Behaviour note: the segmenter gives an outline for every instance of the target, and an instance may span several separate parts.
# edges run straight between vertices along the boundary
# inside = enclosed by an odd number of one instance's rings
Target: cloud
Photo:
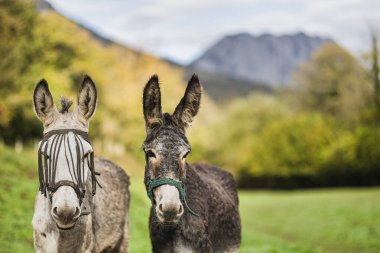
[[[350,50],[355,54],[359,54],[369,48],[369,26],[375,26],[380,23],[380,1],[364,0],[321,0],[317,1],[301,0],[163,0],[95,0],[68,0],[64,1],[50,0],[55,7],[69,17],[86,24],[109,37],[118,41],[163,57],[169,57],[182,63],[187,63],[191,61],[211,44],[226,34],[241,32],[249,32],[255,34],[266,32],[279,34],[303,31],[313,34],[329,36]]]

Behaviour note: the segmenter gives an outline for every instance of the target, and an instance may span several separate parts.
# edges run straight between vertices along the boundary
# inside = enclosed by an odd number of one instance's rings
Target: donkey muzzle
[[[184,210],[177,188],[171,185],[165,185],[160,186],[154,189],[156,206],[155,208],[158,219],[162,222],[174,222],[178,221],[183,214]]]
[[[52,200],[51,216],[58,226],[59,227],[64,229],[67,228],[72,227],[81,215],[81,209],[78,198],[74,190],[70,187],[66,186],[61,186],[54,194]]]

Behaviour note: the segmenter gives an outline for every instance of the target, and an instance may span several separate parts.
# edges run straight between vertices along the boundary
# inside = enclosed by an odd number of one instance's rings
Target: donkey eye
[[[150,150],[146,151],[146,154],[148,158],[156,158],[156,156],[154,152]]]

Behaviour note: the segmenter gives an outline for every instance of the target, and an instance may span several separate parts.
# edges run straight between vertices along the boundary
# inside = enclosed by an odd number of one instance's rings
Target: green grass
[[[146,194],[145,187],[142,182],[143,182],[142,178],[138,179],[136,178],[132,178],[131,189],[130,187],[131,193],[130,218],[130,234],[129,251],[132,252],[142,252],[140,253],[150,252],[151,247],[149,238],[148,221],[150,206],[150,201]]]
[[[0,144],[0,252],[33,252],[33,239],[31,222],[33,214],[34,198],[38,185],[36,177],[36,164],[30,151],[17,155],[14,154],[13,150],[4,147]]]
[[[370,253],[379,252],[380,246],[380,188],[367,189],[339,189],[281,192],[272,192],[244,191],[240,192],[240,206],[243,230],[243,239],[240,253],[337,253],[342,252],[349,253],[353,252]],[[17,252],[33,252],[33,244],[31,220],[33,214],[34,198],[38,185],[36,159],[35,154],[30,151],[17,155],[11,149],[0,146],[0,253]],[[131,179],[130,240],[130,253],[150,252],[150,244],[148,230],[148,216],[150,203],[146,195],[141,177],[135,176]]]
[[[240,252],[343,252],[347,253],[354,252],[379,252],[380,248],[380,188],[371,189],[337,189],[282,192],[240,192],[240,205],[243,227],[243,244]]]

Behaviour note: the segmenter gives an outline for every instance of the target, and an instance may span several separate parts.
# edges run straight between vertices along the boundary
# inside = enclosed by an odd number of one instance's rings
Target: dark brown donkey
[[[213,166],[203,163],[190,165],[186,161],[186,157],[192,149],[184,132],[198,111],[201,97],[201,86],[197,76],[193,75],[188,84],[185,94],[172,115],[161,111],[161,97],[158,78],[155,74],[144,87],[143,106],[147,136],[142,148],[146,155],[145,182],[148,194],[152,202],[150,217],[150,236],[154,252],[194,252],[198,253],[217,252],[238,252],[241,239],[241,229],[236,184],[231,174]]]

